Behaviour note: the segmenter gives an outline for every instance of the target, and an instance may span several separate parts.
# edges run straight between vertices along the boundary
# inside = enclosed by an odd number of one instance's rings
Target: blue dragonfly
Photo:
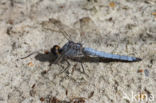
[[[105,51],[99,51],[92,48],[84,47],[81,43],[77,43],[73,41],[72,40],[67,32],[65,32],[63,28],[63,24],[60,21],[53,19],[48,20],[52,23],[57,27],[58,27],[59,33],[60,31],[63,35],[68,41],[69,42],[65,43],[63,47],[61,49],[58,45],[54,45],[52,49],[51,50],[51,51],[53,54],[58,56],[59,58],[64,57],[70,58],[83,57],[97,57],[106,59],[119,60],[119,61],[136,62],[141,60],[140,58],[128,56],[114,54],[103,52]]]
[[[103,51],[99,51],[92,48],[86,47],[83,46],[83,44],[74,42],[75,41],[72,41],[68,33],[66,32],[60,27],[58,27],[63,25],[60,25],[60,22],[56,20],[52,20],[53,24],[54,24],[59,28],[59,32],[61,32],[68,41],[67,43],[66,43],[61,47],[57,45],[54,45],[51,49],[51,53],[55,55],[57,57],[55,61],[54,62],[54,63],[58,63],[63,60],[71,59],[73,60],[81,58],[87,58],[85,59],[96,58],[100,58],[97,60],[102,59],[112,61],[130,62],[136,62],[141,61],[141,58],[134,57],[130,56],[127,56],[115,54],[107,53]],[[62,72],[64,71],[69,67],[70,63],[67,61],[68,65],[69,64],[66,69],[65,68]],[[84,70],[83,66],[82,64],[83,72]],[[81,59],[80,62],[82,62]]]
[[[94,57],[100,58],[106,60],[114,61],[129,62],[137,62],[143,60],[140,58],[129,56],[114,54],[103,52],[105,51],[99,51],[92,48],[86,47],[82,47],[84,46],[80,43],[76,43],[72,41],[68,41],[61,49],[60,46],[56,45],[54,45],[51,49],[51,53],[57,57],[56,61],[53,63],[58,63],[60,61],[64,59],[74,59],[72,60],[79,58],[84,58],[89,59],[91,56],[91,58]],[[36,51],[34,52],[33,52],[27,56],[25,57],[20,58],[23,59],[24,59],[32,55],[33,54],[38,53],[40,52]]]
[[[68,58],[69,59],[75,60],[81,62],[81,65],[84,72],[84,68],[82,64],[82,60],[88,60],[92,58],[93,61],[100,62],[101,58],[102,60],[106,60],[110,62],[113,61],[130,62],[136,62],[141,61],[141,58],[134,57],[130,56],[127,56],[115,54],[107,53],[103,51],[99,51],[92,48],[86,47],[84,47],[82,43],[77,43],[73,41],[72,40],[67,32],[65,32],[64,27],[67,26],[63,24],[59,21],[55,19],[51,18],[48,22],[44,22],[43,21],[42,26],[48,30],[51,30],[56,32],[60,32],[64,35],[63,36],[69,41],[66,43],[61,47],[57,45],[54,45],[51,49],[51,53],[56,56],[56,60],[53,62],[49,64],[57,64],[61,62],[61,61],[65,61],[69,64],[68,65],[61,73],[67,70],[68,67],[69,69],[70,63],[68,62]],[[57,28],[57,30],[52,30],[52,28]],[[47,25],[51,27],[49,28],[43,26],[47,26]],[[51,26],[52,23],[53,26]],[[84,59],[81,59],[82,58]]]
[[[72,41],[68,41],[61,49],[58,45],[54,45],[52,49],[51,50],[52,53],[58,57],[56,61],[57,61],[61,58],[68,58],[72,59],[80,57],[87,57],[85,58],[92,57],[97,57],[105,59],[108,59],[128,62],[134,62],[141,61],[141,59],[136,57],[127,56],[114,54],[103,52],[105,51],[100,51],[90,48],[86,47],[82,47],[84,46],[80,43],[76,43]]]
[[[91,48],[85,47],[80,43],[76,43],[72,41],[68,41],[61,49],[58,45],[54,45],[52,49],[51,50],[52,53],[56,56],[57,56],[57,58],[54,63],[58,63],[63,60],[65,60],[68,64],[68,66],[62,70],[59,74],[63,73],[65,71],[69,68],[70,64],[67,60],[68,59],[73,59],[71,60],[77,59],[81,62],[82,69],[83,69],[83,73],[85,73],[84,70],[84,66],[83,68],[82,62],[83,61],[79,60],[80,58],[84,58],[88,59],[96,57],[96,58],[101,59],[112,61],[116,61],[129,62],[134,62],[141,61],[141,59],[136,57],[127,56],[114,54],[103,52],[105,51],[99,51]]]

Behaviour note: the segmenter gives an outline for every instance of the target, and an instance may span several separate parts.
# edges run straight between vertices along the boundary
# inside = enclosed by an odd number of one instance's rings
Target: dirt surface
[[[156,0],[111,0],[113,1],[105,0],[1,0],[0,3],[0,79],[0,103],[81,103],[141,103],[141,99],[143,103],[156,103],[156,32]],[[56,44],[63,46],[68,41],[67,38],[68,38],[76,42],[80,42],[85,46],[110,53],[133,56],[142,58],[142,61],[130,63],[112,62],[107,63],[105,62],[84,62],[83,65],[85,72],[84,73],[80,62],[75,62],[70,60],[70,66],[67,71],[59,75],[56,74],[60,73],[67,65],[66,62],[49,66],[49,61],[52,61],[52,55],[47,52]],[[39,51],[40,52],[24,59],[19,59],[35,51]],[[60,30],[64,31],[69,35],[65,37]],[[46,73],[42,72],[46,70],[50,70]]]

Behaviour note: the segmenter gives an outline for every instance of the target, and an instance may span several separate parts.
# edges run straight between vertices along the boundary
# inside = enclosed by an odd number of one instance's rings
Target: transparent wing
[[[72,24],[70,25],[73,27],[71,27],[67,25],[66,25],[60,21],[53,18],[51,18],[47,21],[42,22],[42,27],[48,30],[50,30],[54,32],[58,32],[62,33],[64,37],[68,40],[72,41],[77,42],[88,45],[91,44],[98,43],[100,44],[102,40],[102,36],[99,34],[101,34],[98,29],[98,28],[92,19],[88,17],[85,17],[81,18],[76,21]]]
[[[79,35],[78,31],[71,27],[69,27],[69,26],[64,24],[60,21],[53,18],[51,18],[47,21],[42,22],[42,24],[41,24],[43,28],[49,30],[53,32],[59,32],[69,41],[75,41],[76,42],[77,41],[78,43]]]
[[[100,44],[102,40],[102,37],[99,29],[94,21],[95,20],[93,20],[89,17],[85,17],[81,18],[74,23],[73,26],[76,30],[79,30],[80,36],[79,41],[84,44],[88,46],[92,46],[92,44],[96,44],[98,43]]]

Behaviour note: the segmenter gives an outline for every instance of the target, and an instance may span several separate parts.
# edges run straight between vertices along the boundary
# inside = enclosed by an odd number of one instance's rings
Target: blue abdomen
[[[115,54],[106,53],[102,51],[98,51],[91,48],[84,48],[83,51],[86,55],[91,56],[96,56],[102,58],[112,59],[126,61],[134,62],[135,61],[139,61],[142,59],[139,58],[128,56],[117,55]]]

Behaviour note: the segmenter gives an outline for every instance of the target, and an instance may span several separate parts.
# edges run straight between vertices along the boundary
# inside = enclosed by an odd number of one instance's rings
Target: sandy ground
[[[0,103],[81,103],[107,103],[141,103],[141,99],[143,103],[156,103],[156,24],[156,0],[120,0],[116,1],[102,0],[29,0],[1,0],[0,3],[0,76]],[[56,44],[63,46],[67,41],[67,40],[58,29],[51,20],[55,21],[56,20],[60,21],[60,28],[68,33],[68,37],[74,41],[81,42],[85,46],[110,53],[134,56],[144,59],[140,62],[132,63],[112,62],[108,63],[103,62],[97,63],[92,63],[88,62],[82,63],[85,69],[85,73],[82,72],[81,63],[70,61],[71,66],[69,67],[68,71],[56,76],[67,64],[63,63],[58,65],[54,64],[50,67],[48,60],[42,57],[49,54],[44,54],[45,49],[49,51],[51,47]],[[29,54],[37,50],[41,50],[39,54],[35,54],[25,59],[18,59]],[[51,70],[47,73],[42,75],[42,72],[49,69]]]

